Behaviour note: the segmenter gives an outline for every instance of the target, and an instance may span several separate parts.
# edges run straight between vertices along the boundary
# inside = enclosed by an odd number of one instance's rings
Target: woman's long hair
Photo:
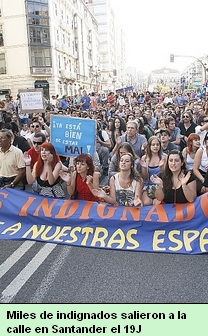
[[[120,164],[120,160],[124,155],[128,155],[130,157],[131,161],[131,167],[130,176],[129,176],[130,178],[131,184],[133,180],[139,181],[143,181],[142,177],[141,176],[137,171],[135,168],[135,157],[130,153],[125,153],[123,154],[122,154],[119,160],[119,166]]]
[[[120,161],[120,149],[122,148],[126,149],[127,152],[131,154],[134,158],[135,159],[136,159],[136,155],[131,145],[127,142],[123,142],[119,144],[117,150],[116,154],[117,154],[118,161]]]
[[[91,176],[94,174],[95,168],[92,157],[88,154],[83,153],[79,155],[78,155],[75,161],[77,162],[75,163],[80,162],[86,162],[86,163],[88,167],[88,175],[92,175]]]
[[[111,131],[112,131],[111,137],[114,145],[115,147],[116,141],[115,137],[115,133],[114,133],[116,128],[115,127],[115,121],[118,119],[120,121],[119,134],[121,137],[122,133],[122,132],[126,132],[126,125],[123,119],[118,116],[116,116],[113,120]]]
[[[58,161],[57,155],[54,147],[51,143],[47,142],[44,142],[40,147],[40,148],[44,148],[49,151],[53,155],[53,159],[51,164],[52,168],[53,171],[55,167],[55,166]],[[40,176],[43,170],[44,163],[41,157],[41,154],[40,154],[37,161],[36,170],[36,176]]]
[[[148,140],[148,145],[146,149],[146,153],[149,159],[151,160],[152,156],[151,145],[154,140],[158,141],[158,142],[160,146],[158,153],[158,156],[161,161],[162,157],[162,148],[160,139],[156,136],[151,136]]]
[[[191,133],[188,137],[187,142],[187,152],[190,154],[192,152],[193,140],[200,140],[200,139],[199,135],[195,133]]]
[[[186,166],[185,160],[181,152],[177,150],[173,149],[175,150],[171,150],[168,155],[166,164],[164,170],[161,175],[163,182],[163,186],[164,192],[165,194],[169,192],[172,188],[173,187],[172,176],[173,176],[172,172],[169,167],[169,159],[170,155],[174,155],[175,154],[179,155],[181,161],[183,165],[182,164],[181,169],[178,175],[179,176],[182,171],[185,175],[188,171],[188,170]]]

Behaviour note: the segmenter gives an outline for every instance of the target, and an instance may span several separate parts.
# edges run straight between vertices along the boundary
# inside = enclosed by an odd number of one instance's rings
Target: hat
[[[170,136],[170,133],[168,129],[160,129],[160,134],[165,133]]]

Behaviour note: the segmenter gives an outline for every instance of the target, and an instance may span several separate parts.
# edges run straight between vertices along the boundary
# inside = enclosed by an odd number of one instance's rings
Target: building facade
[[[70,96],[81,93],[81,89],[89,89],[94,77],[93,70],[95,66],[99,67],[99,48],[98,25],[96,20],[83,0],[16,0],[12,2],[5,0],[0,0],[0,94],[5,94],[5,90],[9,90],[14,97],[17,94],[19,89],[43,88],[44,95],[48,98],[53,94],[58,94],[61,96],[65,94]]]
[[[100,44],[100,59],[99,76],[99,80],[100,90],[105,91],[109,91],[114,90],[115,92],[115,88],[117,77],[117,57],[116,34],[115,16],[111,7],[110,0],[86,0],[85,2],[98,23],[98,32]]]
[[[157,87],[161,85],[164,87],[170,88],[171,89],[175,87],[179,84],[180,78],[180,73],[178,70],[164,67],[164,68],[153,70],[155,71],[152,71],[149,77],[148,86],[155,87]]]

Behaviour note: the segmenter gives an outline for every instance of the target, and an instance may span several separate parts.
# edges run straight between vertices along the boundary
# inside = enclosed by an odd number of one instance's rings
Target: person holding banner
[[[62,180],[66,182],[67,191],[71,198],[72,199],[84,200],[89,201],[99,202],[99,197],[93,195],[92,190],[99,188],[99,183],[100,173],[94,170],[95,168],[92,157],[88,154],[81,153],[83,154],[78,155],[76,159],[76,167],[74,171],[74,167],[70,167],[72,172],[68,172],[61,170],[59,174]]]
[[[196,182],[194,175],[189,171],[188,171],[186,167],[185,160],[181,152],[177,150],[172,150],[168,155],[166,165],[164,171],[160,175],[160,177],[153,174],[150,178],[151,182],[156,185],[155,196],[157,200],[163,203],[173,203],[173,207],[177,203],[183,203],[194,202],[195,198],[197,197]]]
[[[26,177],[28,184],[32,184],[37,178],[38,188],[38,192],[40,195],[53,197],[60,198],[64,198],[65,194],[60,183],[59,173],[62,167],[62,163],[57,160],[57,155],[54,147],[51,143],[45,142],[40,145],[40,154],[37,161],[34,165],[32,172],[31,169],[31,157],[26,151],[24,154],[24,160],[26,168]]]
[[[110,195],[107,195],[104,190],[101,189],[93,190],[93,194],[98,197],[102,199],[107,203],[119,206],[142,206],[142,202],[141,199],[142,195],[143,181],[139,174],[136,171],[134,167],[134,156],[130,153],[126,153],[121,156],[119,163],[119,172],[110,178]]]

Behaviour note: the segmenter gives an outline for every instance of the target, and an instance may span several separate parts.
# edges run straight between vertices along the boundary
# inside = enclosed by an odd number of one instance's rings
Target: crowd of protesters
[[[73,97],[53,95],[49,101],[45,100],[45,113],[32,113],[22,112],[19,94],[14,100],[10,95],[6,95],[4,100],[0,101],[0,187],[25,189],[28,184],[33,186],[33,192],[48,196],[75,198],[118,205],[142,207],[141,206],[164,203],[178,203],[193,202],[197,196],[208,191],[208,95],[205,90],[203,95],[197,94],[194,89],[187,93],[176,89],[166,93],[162,92],[123,92],[115,94],[111,92],[107,95],[92,93],[88,94],[85,90],[81,94]],[[96,151],[93,159],[87,153],[77,157],[74,162],[65,157],[59,157],[50,141],[50,118],[52,114],[63,114],[71,117],[92,119],[96,120],[97,127],[96,138]]]

